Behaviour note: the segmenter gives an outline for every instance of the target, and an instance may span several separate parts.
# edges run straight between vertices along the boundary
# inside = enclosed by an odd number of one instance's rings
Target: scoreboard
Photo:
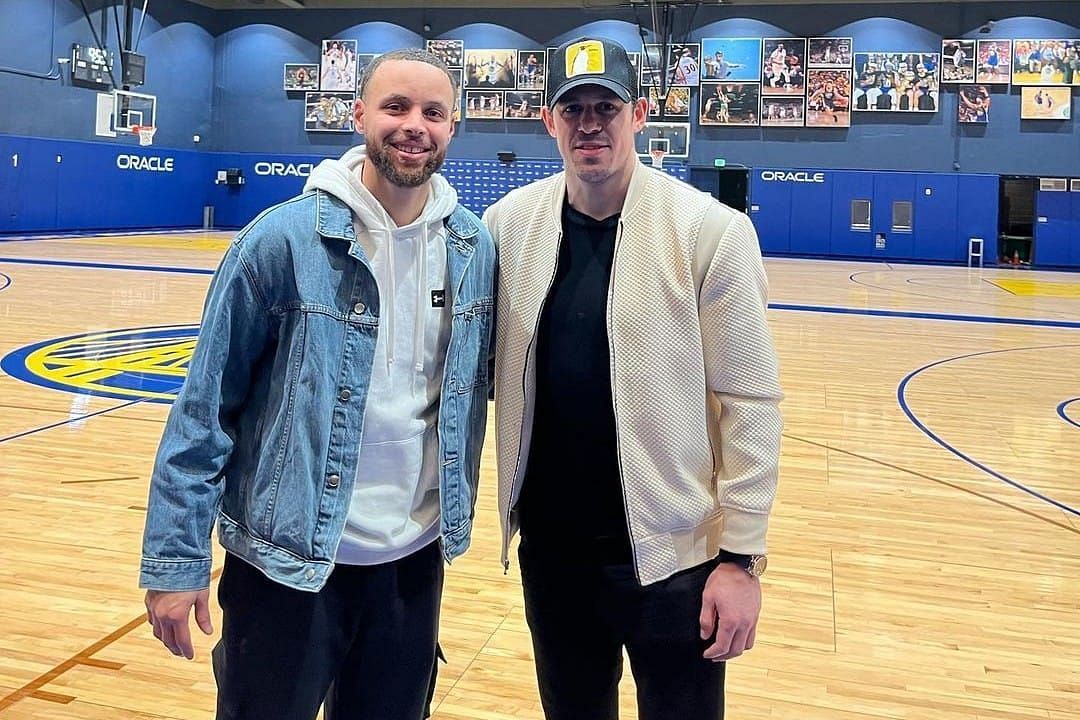
[[[111,70],[113,63],[112,53],[94,46],[84,46],[77,44],[72,45],[72,79],[73,83],[103,88],[111,88],[113,84],[111,76]]]

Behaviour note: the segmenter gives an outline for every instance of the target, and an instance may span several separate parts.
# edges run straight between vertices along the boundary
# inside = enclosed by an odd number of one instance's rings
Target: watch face
[[[768,564],[767,556],[761,555],[756,556],[752,556],[747,570],[753,577],[759,577],[764,574]]]

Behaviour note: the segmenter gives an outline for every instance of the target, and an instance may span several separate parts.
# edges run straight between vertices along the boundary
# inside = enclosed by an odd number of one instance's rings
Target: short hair
[[[360,80],[359,95],[360,99],[364,97],[369,80],[379,66],[385,62],[398,60],[405,61],[422,62],[433,66],[442,71],[450,81],[453,93],[456,99],[459,90],[457,81],[450,69],[440,57],[424,49],[416,48],[402,48],[378,55],[371,61],[363,71]]]

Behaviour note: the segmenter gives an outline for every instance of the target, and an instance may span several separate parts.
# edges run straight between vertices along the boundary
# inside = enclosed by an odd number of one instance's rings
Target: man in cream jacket
[[[693,188],[638,162],[633,137],[645,123],[647,104],[638,91],[636,73],[621,45],[587,37],[564,44],[552,57],[543,119],[565,162],[565,171],[515,191],[491,207],[484,218],[500,251],[496,335],[496,426],[504,563],[512,536],[521,530],[519,557],[542,702],[548,720],[616,719],[624,647],[638,688],[639,717],[643,720],[716,720],[723,715],[725,662],[753,646],[761,599],[759,575],[764,571],[768,517],[775,494],[782,423],[777,361],[766,319],[766,281],[754,229],[748,218]]]

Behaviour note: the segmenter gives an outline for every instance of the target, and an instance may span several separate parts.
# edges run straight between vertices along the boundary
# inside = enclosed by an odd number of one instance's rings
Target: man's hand
[[[751,576],[735,564],[721,562],[708,577],[702,597],[702,606],[699,619],[701,638],[707,640],[715,635],[715,641],[703,653],[703,658],[716,662],[733,659],[754,646],[757,622],[761,606],[761,591],[759,579]]]
[[[191,660],[194,656],[189,625],[190,610],[194,605],[196,622],[204,634],[210,635],[213,631],[209,608],[209,588],[200,590],[173,592],[148,590],[145,597],[148,623],[153,626],[153,634],[168,649],[175,655],[181,655]]]

